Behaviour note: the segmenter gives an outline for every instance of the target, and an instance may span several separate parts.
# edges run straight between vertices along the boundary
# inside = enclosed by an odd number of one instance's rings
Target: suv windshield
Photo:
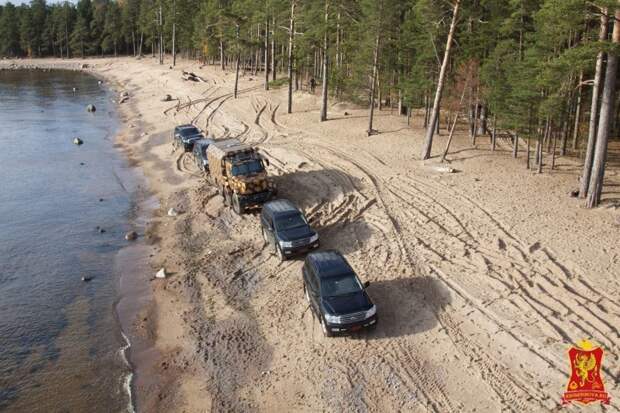
[[[346,275],[330,277],[321,280],[321,294],[326,297],[348,295],[362,291],[362,287],[354,274],[346,274]]]
[[[189,127],[187,128],[181,129],[180,134],[181,135],[186,137],[188,136],[192,136],[197,135],[201,133],[200,130],[195,127]]]
[[[256,160],[251,160],[253,161],[246,162],[239,164],[234,165],[231,170],[233,176],[246,175],[262,172],[263,171],[263,167],[260,161]]]
[[[294,228],[305,227],[308,225],[304,218],[301,214],[297,213],[298,214],[292,214],[276,218],[275,222],[275,226],[278,231],[284,231],[289,230]]]

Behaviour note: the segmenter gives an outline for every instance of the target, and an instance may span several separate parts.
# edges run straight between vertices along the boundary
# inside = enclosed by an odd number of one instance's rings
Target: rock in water
[[[167,215],[173,217],[178,215],[178,211],[176,209],[172,208],[171,207],[168,211]]]
[[[132,241],[137,239],[138,235],[135,231],[131,231],[125,234],[125,239],[129,241]]]
[[[155,277],[161,279],[165,279],[167,276],[166,272],[164,268],[162,268],[156,273]]]
[[[84,282],[88,282],[92,280],[93,278],[92,276],[84,275],[86,276],[82,276],[81,279]]]
[[[95,105],[91,104],[89,104],[86,109],[89,112],[95,112],[96,110],[96,109]]]
[[[73,143],[78,146],[83,144],[84,142],[80,138],[76,137],[75,139],[74,137]]]

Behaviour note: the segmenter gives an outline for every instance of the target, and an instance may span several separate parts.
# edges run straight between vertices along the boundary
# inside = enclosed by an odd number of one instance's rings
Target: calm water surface
[[[0,411],[51,412],[106,412],[127,411],[128,399],[124,385],[128,372],[120,350],[124,343],[114,311],[118,281],[113,269],[114,256],[125,243],[122,239],[131,219],[132,199],[127,184],[130,173],[121,156],[112,145],[118,122],[109,93],[87,74],[61,71],[45,72],[22,72],[0,71]],[[86,113],[85,106],[91,102],[97,106],[96,114]],[[85,141],[79,148],[71,142],[77,135]],[[81,276],[94,277],[91,282],[81,282]],[[97,226],[104,228],[106,233],[99,233]]]

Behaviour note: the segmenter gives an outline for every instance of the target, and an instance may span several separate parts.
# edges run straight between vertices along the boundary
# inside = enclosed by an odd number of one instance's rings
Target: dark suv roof
[[[268,213],[275,216],[283,214],[287,214],[295,212],[300,213],[299,209],[291,202],[285,199],[278,199],[264,204],[263,209]]]
[[[332,250],[327,251],[313,252],[308,255],[306,259],[310,265],[314,268],[316,273],[319,278],[327,278],[354,272],[344,257],[339,252]]]

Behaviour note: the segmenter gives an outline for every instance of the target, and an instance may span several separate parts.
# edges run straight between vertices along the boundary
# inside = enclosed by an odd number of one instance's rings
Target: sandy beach
[[[375,128],[380,134],[366,137],[367,109],[332,101],[327,122],[319,123],[320,96],[302,90],[294,93],[293,114],[286,114],[286,88],[264,91],[261,76],[241,75],[239,99],[233,99],[234,72],[183,60],[173,69],[148,57],[115,59],[0,61],[0,66],[85,69],[130,95],[128,101],[118,105],[123,128],[115,144],[144,175],[150,191],[160,202],[141,237],[140,253],[146,262],[136,267],[152,291],[133,322],[131,334],[142,342],[131,356],[136,369],[134,388],[138,411],[198,412],[215,411],[263,412],[370,411],[443,412],[558,411],[570,372],[567,349],[587,337],[605,349],[602,376],[613,402],[604,411],[619,411],[620,385],[620,147],[613,143],[602,207],[589,211],[569,193],[578,187],[580,164],[577,157],[559,157],[555,169],[539,175],[525,168],[524,147],[516,160],[510,157],[510,142],[500,139],[497,152],[491,152],[489,139],[483,136],[473,148],[462,124],[447,160],[454,173],[446,173],[436,157],[424,162],[418,160],[424,131],[421,116],[414,116],[409,127],[406,118],[389,109],[376,112]],[[324,338],[303,297],[300,259],[280,263],[262,239],[257,215],[237,215],[227,208],[188,156],[172,149],[170,135],[174,125],[193,122],[217,138],[236,137],[259,148],[268,158],[281,195],[300,206],[320,235],[323,247],[342,251],[362,279],[372,282],[368,290],[378,307],[380,323],[376,331],[349,337]],[[189,70],[205,78],[205,82],[183,81],[182,70]],[[447,132],[443,129],[435,144],[435,155],[444,149]],[[170,275],[166,280],[148,280],[163,266]],[[171,207],[180,212],[175,218],[166,214]],[[168,93],[174,101],[162,101]]]

